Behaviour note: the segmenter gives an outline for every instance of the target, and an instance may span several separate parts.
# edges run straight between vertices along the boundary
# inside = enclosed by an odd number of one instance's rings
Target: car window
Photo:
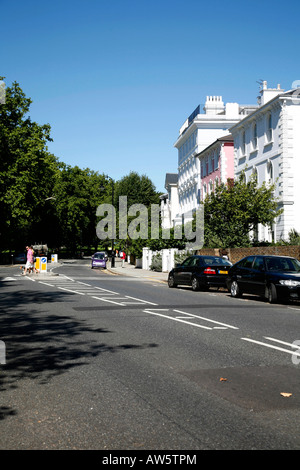
[[[258,256],[259,257],[256,257],[254,262],[253,265],[253,269],[260,270],[263,268],[264,268],[264,261],[262,257]]]
[[[289,272],[291,271],[300,272],[300,264],[298,260],[290,258],[266,258],[266,262],[267,268],[270,271],[285,271]]]
[[[300,272],[300,261],[296,259],[291,259],[289,260],[295,269],[295,271]]]
[[[227,259],[219,257],[208,256],[202,259],[205,265],[210,265],[215,264],[213,265],[218,265],[225,266],[223,265],[230,266],[231,266],[231,264]]]
[[[98,253],[94,255],[94,259],[98,259],[103,260],[104,258],[104,254],[100,253]]]
[[[190,265],[192,262],[194,258],[192,257],[190,257],[186,259],[181,265],[182,266],[187,267],[185,266],[190,266]]]
[[[250,256],[241,261],[241,264],[238,266],[245,268],[251,268],[254,258],[254,256]]]

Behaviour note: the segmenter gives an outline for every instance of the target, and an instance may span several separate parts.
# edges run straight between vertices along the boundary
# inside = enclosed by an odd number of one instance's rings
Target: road
[[[0,365],[1,391],[0,416],[1,450],[23,449],[156,450],[197,451],[201,450],[300,449],[300,347],[292,344],[300,339],[300,305],[271,305],[257,298],[232,299],[226,291],[193,292],[188,288],[169,289],[165,283],[149,279],[112,275],[81,264],[67,264],[55,269],[56,276],[21,276],[15,267],[0,267],[1,306],[0,339],[5,347],[5,364]]]

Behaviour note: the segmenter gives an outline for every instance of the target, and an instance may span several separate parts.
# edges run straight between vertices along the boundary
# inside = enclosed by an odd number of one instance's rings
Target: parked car
[[[27,257],[25,253],[21,253],[15,256],[14,257],[14,262],[19,263],[17,264],[21,264],[26,263]]]
[[[196,255],[188,257],[183,263],[178,265],[170,271],[168,278],[168,283],[169,287],[177,287],[177,285],[190,285],[194,291],[201,289],[207,289],[212,286],[217,287],[226,287],[226,280],[229,268],[233,265],[228,260],[217,256],[211,256]]]
[[[260,255],[258,256],[248,256],[236,263],[230,268],[227,280],[227,285],[232,297],[239,297],[244,293],[255,294],[267,298],[270,303],[274,303],[278,300],[300,300],[300,263],[297,259],[290,257],[270,255]]]
[[[91,267],[92,269],[96,267],[102,268],[106,268],[106,260],[107,260],[105,252],[97,252],[92,255],[91,263]]]

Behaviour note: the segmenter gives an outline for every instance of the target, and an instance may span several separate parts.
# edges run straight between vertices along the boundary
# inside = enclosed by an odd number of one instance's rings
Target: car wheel
[[[277,301],[277,293],[276,288],[274,284],[271,284],[268,288],[268,299],[269,303],[276,303]]]
[[[192,282],[192,290],[194,291],[198,291],[200,287],[199,286],[199,282],[197,278],[195,277],[193,277]]]
[[[170,288],[174,288],[178,286],[177,285],[175,282],[174,277],[173,275],[169,275],[168,280],[168,285]]]
[[[242,292],[241,292],[238,284],[237,281],[233,281],[231,284],[230,292],[232,297],[237,298],[242,296]]]

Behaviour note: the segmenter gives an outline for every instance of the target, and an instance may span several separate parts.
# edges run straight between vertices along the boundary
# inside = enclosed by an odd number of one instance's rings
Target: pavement
[[[113,269],[108,263],[107,269],[111,274],[118,275],[122,275],[141,278],[145,278],[153,280],[159,280],[157,281],[167,282],[168,276],[168,272],[160,272],[149,270],[145,270],[141,268],[136,268],[135,266],[125,262],[124,267],[123,267],[117,263]]]

